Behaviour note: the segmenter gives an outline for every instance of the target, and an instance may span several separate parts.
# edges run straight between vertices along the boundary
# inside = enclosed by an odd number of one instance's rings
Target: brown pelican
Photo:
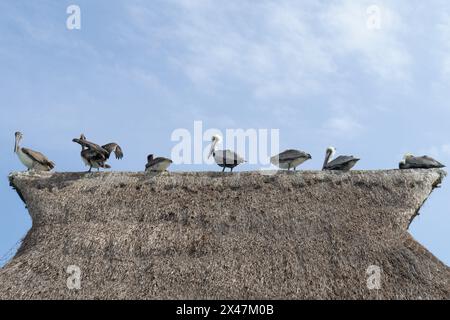
[[[244,159],[234,152],[227,150],[216,150],[216,146],[221,140],[220,136],[216,135],[213,135],[211,149],[208,158],[212,156],[214,157],[216,164],[223,168],[222,172],[224,172],[226,168],[230,168],[232,172],[235,167],[242,163],[247,162]]]
[[[328,170],[345,171],[349,171],[360,159],[356,158],[352,156],[340,156],[333,160],[330,159],[335,155],[336,149],[333,147],[329,147],[326,151],[326,155],[322,170]]]
[[[81,154],[82,159],[86,166],[90,167],[88,172],[91,172],[92,168],[96,168],[98,170],[101,168],[107,169],[111,168],[106,162],[109,158],[113,151],[117,159],[123,159],[123,152],[121,148],[118,144],[114,143],[110,143],[103,146],[100,146],[87,140],[83,133],[79,139],[73,139],[72,141],[77,143],[81,145],[82,149]]]
[[[25,148],[21,148],[19,144],[23,137],[23,133],[17,132],[15,134],[15,146],[14,151],[18,156],[20,160],[29,170],[40,171],[51,171],[55,166],[55,164],[42,154],[42,153]]]
[[[404,156],[403,160],[399,163],[399,169],[424,169],[439,168],[443,168],[446,166],[432,158],[427,156],[417,157],[413,156],[413,155],[408,153]]]
[[[296,167],[308,160],[312,158],[311,155],[302,151],[290,149],[283,152],[271,158],[271,163],[276,166],[277,166],[282,169],[286,169],[289,171],[293,167],[295,172],[296,168]]]
[[[173,161],[172,160],[167,158],[161,157],[154,158],[153,154],[151,154],[147,157],[148,161],[145,171],[157,172],[161,172],[166,171],[167,168],[171,165]]]

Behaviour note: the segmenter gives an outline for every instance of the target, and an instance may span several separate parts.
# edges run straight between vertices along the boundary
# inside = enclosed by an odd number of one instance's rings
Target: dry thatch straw
[[[325,172],[285,172],[267,176],[256,172],[235,174],[201,173],[174,173],[152,176],[141,173],[44,173],[36,175],[19,173],[12,174],[9,179],[28,206],[34,223],[17,255],[0,272],[0,299],[403,299],[450,299],[450,269],[414,240],[406,230],[428,196],[446,174],[438,170],[394,170],[341,173]],[[81,274],[81,290],[72,290],[67,287],[68,265],[80,266]],[[366,272],[372,264],[380,268],[380,288],[370,290],[367,284],[369,276]]]

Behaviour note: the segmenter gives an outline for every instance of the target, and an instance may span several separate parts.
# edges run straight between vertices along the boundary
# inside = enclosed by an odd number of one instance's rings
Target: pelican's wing
[[[272,157],[273,160],[279,160],[279,162],[283,162],[292,161],[301,158],[308,158],[309,156],[310,155],[302,151],[290,149],[283,152],[276,156]]]
[[[121,148],[118,144],[114,143],[110,143],[103,146],[101,147],[106,150],[111,154],[113,152],[115,153],[116,159],[122,159],[124,155],[123,156],[123,152]]]
[[[235,164],[240,164],[246,161],[236,153],[230,150],[220,150],[222,151],[217,151],[215,157],[217,163],[220,164],[227,164],[231,165],[237,163]]]
[[[406,159],[406,163],[412,168],[441,168],[445,167],[444,165],[432,158],[427,156],[424,156],[420,157],[411,157]]]
[[[92,149],[87,149],[83,151],[82,152],[82,156],[91,161],[97,162],[106,161],[106,158],[104,154]]]
[[[107,151],[103,148],[96,144],[86,140],[82,139],[73,139],[72,141],[77,143],[89,149],[94,150],[100,153],[105,154]]]
[[[156,165],[162,162],[170,162],[170,163],[174,162],[170,159],[162,157],[158,157],[150,161],[146,164],[146,169],[147,169]]]
[[[49,167],[51,169],[53,169],[55,166],[56,165],[45,156],[42,153],[25,148],[22,148],[22,151],[28,156],[35,161],[41,164],[41,165]]]
[[[326,169],[333,170],[339,170],[347,166],[349,163],[354,161],[355,162],[359,161],[360,160],[352,156],[340,156],[330,162],[326,165]]]

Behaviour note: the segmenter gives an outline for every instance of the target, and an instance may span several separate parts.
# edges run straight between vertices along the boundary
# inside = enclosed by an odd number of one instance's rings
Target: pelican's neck
[[[332,149],[330,153],[329,160],[330,161],[333,159],[336,151],[333,149]]]
[[[216,140],[212,142],[210,154],[211,153],[214,157],[217,147],[218,140]]]
[[[329,162],[330,162],[332,157],[333,157],[335,152],[334,151],[334,150],[329,151],[327,150],[323,166],[323,169],[325,169],[325,168]]]

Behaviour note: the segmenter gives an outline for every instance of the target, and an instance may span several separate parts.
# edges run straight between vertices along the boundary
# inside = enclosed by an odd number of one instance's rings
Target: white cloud
[[[411,57],[399,39],[403,34],[403,24],[399,16],[383,1],[381,6],[381,30],[371,30],[366,27],[366,10],[370,3],[364,4],[360,2],[345,0],[332,4],[318,4],[314,1],[229,1],[225,2],[180,0],[173,0],[176,27],[171,25],[171,39],[176,40],[180,48],[179,53],[168,58],[176,64],[193,83],[203,90],[221,91],[222,86],[233,85],[245,86],[255,97],[272,97],[295,96],[328,92],[335,82],[343,82],[351,72],[364,72],[378,80],[408,80]],[[357,66],[349,69],[349,63]]]
[[[175,58],[179,65],[190,79],[200,87],[215,87],[217,90],[226,79],[248,86],[254,95],[260,97],[286,95],[295,95],[307,92],[316,91],[319,86],[320,78],[334,71],[335,67],[327,51],[327,44],[313,33],[314,31],[308,23],[307,4],[302,6],[290,1],[277,3],[271,2],[223,2],[218,6],[210,6],[207,0],[202,8],[197,1],[195,7],[190,6],[191,2],[181,1],[184,9],[179,16],[176,35],[187,51]]]

